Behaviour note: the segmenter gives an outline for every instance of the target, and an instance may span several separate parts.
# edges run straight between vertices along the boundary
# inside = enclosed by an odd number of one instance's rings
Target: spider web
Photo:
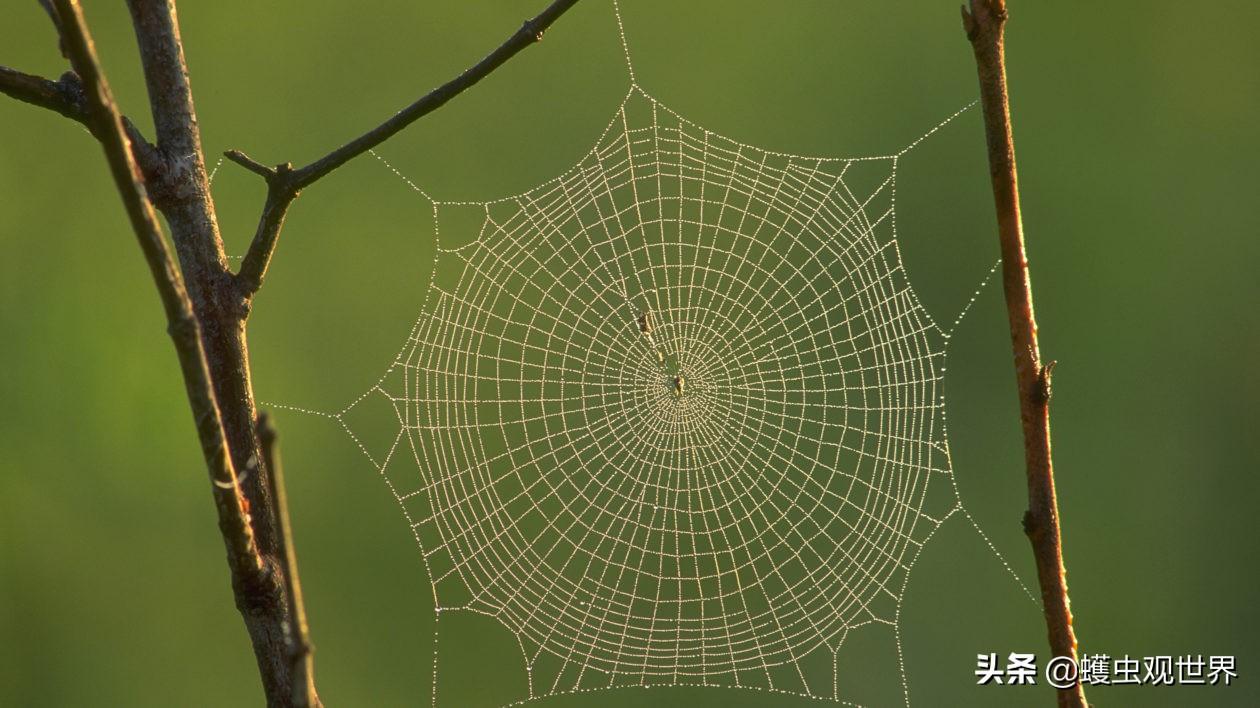
[[[432,583],[436,612],[469,611],[495,618],[516,637],[528,675],[528,699],[625,686],[691,685],[739,687],[841,701],[835,663],[848,632],[873,624],[898,632],[902,595],[918,553],[944,520],[963,510],[950,467],[942,386],[949,333],[934,322],[911,289],[898,251],[894,211],[898,160],[919,141],[894,155],[843,159],[796,156],[742,144],[690,123],[637,86],[630,66],[631,88],[590,153],[561,176],[514,197],[484,202],[438,201],[407,181],[433,205],[439,245],[426,303],[407,343],[377,385],[334,417],[352,435],[344,415],[370,395],[387,399],[399,424],[392,446],[379,459],[363,448],[383,476],[414,532]],[[432,703],[438,703],[436,639]]]

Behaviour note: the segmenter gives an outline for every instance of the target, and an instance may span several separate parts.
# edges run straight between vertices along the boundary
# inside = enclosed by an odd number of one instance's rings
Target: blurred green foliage
[[[1117,654],[1235,654],[1243,677],[1232,688],[1112,689],[1091,694],[1102,705],[1255,705],[1257,636],[1258,356],[1257,120],[1260,116],[1260,5],[1234,0],[1204,9],[1163,1],[1102,4],[1012,2],[1008,52],[1025,221],[1045,356],[1058,360],[1053,403],[1054,442],[1069,578],[1083,651]],[[160,310],[96,145],[80,126],[7,99],[0,102],[0,552],[0,705],[238,706],[260,703],[252,654],[232,601],[204,473]],[[745,143],[796,153],[841,156],[894,153],[976,96],[974,69],[953,2],[744,2],[629,0],[623,14],[640,84],[684,117]],[[377,4],[227,1],[182,4],[180,16],[207,153],[239,147],[263,162],[308,162],[477,60],[543,4],[498,0]],[[295,205],[250,327],[259,400],[322,410],[340,410],[375,382],[403,342],[420,307],[433,256],[431,207],[375,160],[363,158],[307,191]],[[431,688],[432,597],[412,535],[384,485],[351,440],[328,419],[278,411],[321,693],[330,705],[428,705]],[[628,86],[610,2],[586,0],[561,20],[542,43],[381,148],[382,156],[436,197],[482,199],[516,193],[556,175],[589,149]],[[943,527],[915,567],[903,606],[901,646],[914,704],[1049,705],[1047,690],[973,687],[976,652],[1045,651],[1039,611],[962,518]],[[1025,497],[1016,402],[1001,291],[985,289],[951,345],[948,410],[955,471],[967,508],[1011,567],[1031,586],[1036,579],[1019,523]],[[998,255],[980,122],[972,110],[906,156],[899,172],[897,223],[906,270],[935,318],[952,322]],[[513,638],[487,618],[442,620],[441,705],[498,705],[523,696],[525,679]],[[121,3],[86,8],[108,73],[125,111],[151,134],[131,29]],[[65,67],[38,3],[20,2],[0,22],[0,63],[56,77]],[[659,689],[551,699],[545,705],[803,705],[808,702],[732,690]],[[851,699],[882,706],[902,700],[897,650],[890,636],[871,636],[853,646]],[[258,178],[226,163],[213,184],[229,252],[243,252],[264,196]]]

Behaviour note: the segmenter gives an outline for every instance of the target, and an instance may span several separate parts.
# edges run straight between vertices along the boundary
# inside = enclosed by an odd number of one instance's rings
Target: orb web
[[[947,341],[971,304],[944,330],[919,303],[902,265],[894,222],[899,158],[972,105],[964,108],[894,155],[843,159],[792,155],[747,145],[694,125],[638,86],[623,30],[620,34],[631,88],[590,152],[557,178],[516,196],[484,202],[435,200],[377,154],[377,158],[434,207],[437,252],[424,306],[407,342],[377,384],[337,413],[272,403],[267,405],[331,418],[349,434],[383,477],[416,538],[432,586],[435,615],[431,702],[439,702],[441,616],[467,611],[494,618],[515,637],[525,668],[524,695],[512,705],[554,695],[625,687],[720,686],[846,702],[841,652],[854,630],[883,628],[894,635],[903,702],[911,703],[901,644],[901,604],[911,569],[928,539],[954,514],[962,515],[1036,606],[1035,599],[959,500],[949,460],[943,391]],[[386,420],[359,420],[360,413],[381,404]]]
[[[849,630],[875,623],[894,628],[909,569],[928,536],[959,506],[948,462],[941,396],[945,338],[910,289],[897,247],[894,210],[897,156],[850,159],[811,158],[767,151],[730,140],[686,121],[634,85],[591,152],[563,175],[521,195],[489,202],[433,202],[441,240],[427,301],[407,346],[376,389],[392,403],[403,430],[379,466],[421,544],[439,611],[467,610],[494,617],[516,636],[526,663],[529,697],[618,686],[725,685],[840,699],[842,689],[804,668],[820,652],[833,660]]]

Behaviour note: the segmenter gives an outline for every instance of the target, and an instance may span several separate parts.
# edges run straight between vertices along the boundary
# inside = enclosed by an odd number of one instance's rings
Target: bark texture
[[[58,30],[61,50],[75,69],[55,81],[0,66],[0,92],[80,122],[99,140],[166,313],[210,478],[236,600],[250,637],[268,706],[309,708],[322,705],[315,689],[312,655],[274,430],[258,412],[253,398],[247,332],[250,307],[272,257],[287,210],[300,191],[465,91],[532,43],[578,0],[556,0],[510,35],[504,43],[475,65],[367,132],[305,167],[294,169],[287,163],[270,169],[233,150],[227,156],[267,179],[268,194],[255,238],[238,274],[230,270],[217,223],[174,0],[127,0],[137,41],[156,135],[150,143],[118,109],[96,55],[78,0],[40,0]],[[168,248],[154,208],[166,218],[178,263]]]
[[[1074,633],[1062,553],[1059,518],[1052,463],[1049,418],[1053,362],[1043,363],[1039,350],[1038,337],[1020,207],[1014,143],[1011,125],[1004,56],[1004,29],[1007,16],[1005,0],[970,0],[970,7],[962,10],[964,28],[974,51],[978,74],[1002,260],[1003,288],[1008,314],[1025,451],[1028,507],[1023,519],[1024,530],[1032,545],[1052,655],[1076,658],[1077,643]],[[1057,698],[1059,706],[1084,708],[1087,704],[1079,682],[1072,688],[1058,689]]]

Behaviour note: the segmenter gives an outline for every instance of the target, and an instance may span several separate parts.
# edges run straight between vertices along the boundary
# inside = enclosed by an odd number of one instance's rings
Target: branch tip
[[[977,34],[986,29],[1000,29],[1007,19],[1008,15],[1005,0],[968,0],[967,5],[962,6],[963,22],[969,38],[974,39]]]
[[[231,161],[260,176],[269,181],[276,175],[276,170],[268,167],[250,157],[241,151],[233,149],[223,152],[224,156]]]
[[[973,15],[968,9],[967,5],[961,5],[960,10],[962,22],[965,34],[970,41],[974,41],[977,34],[977,26],[976,21]]]
[[[462,73],[421,97],[374,128],[301,168],[285,162],[271,169],[235,150],[225,152],[226,157],[267,180],[269,189],[253,240],[236,276],[237,287],[244,300],[252,298],[261,287],[279,238],[287,210],[300,191],[326,176],[349,161],[369,151],[422,117],[439,108],[490,74],[526,47],[542,40],[544,32],[579,0],[553,0],[541,13],[527,20],[498,47]]]

